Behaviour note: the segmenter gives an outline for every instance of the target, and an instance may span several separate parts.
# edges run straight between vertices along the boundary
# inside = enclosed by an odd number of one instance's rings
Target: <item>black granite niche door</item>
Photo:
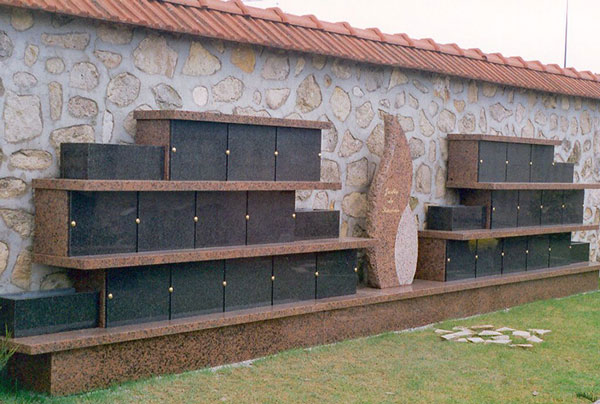
[[[562,220],[562,215],[563,195],[563,191],[555,190],[542,190],[542,197],[541,222],[542,225],[557,225],[561,224]]]
[[[196,230],[195,247],[199,248],[236,245],[244,245],[246,241],[246,214],[247,192],[226,192],[200,191],[196,193]]]
[[[528,246],[527,237],[511,237],[503,239],[503,248],[502,273],[512,273],[526,271],[527,265]]]
[[[227,180],[232,181],[275,181],[275,175],[276,127],[255,125],[228,124],[228,147]]]
[[[492,191],[491,228],[511,228],[517,226],[518,198],[518,191],[514,190],[504,190],[498,191]]]
[[[579,242],[572,242],[570,246],[570,264],[577,263],[588,262],[590,258],[589,249],[589,243]]]
[[[225,296],[224,303],[225,311],[229,311],[271,305],[272,301],[272,257],[265,257],[225,260],[225,285],[224,292]]]
[[[564,190],[563,193],[563,205],[562,224],[579,224],[583,223],[584,197],[584,190]]]
[[[170,174],[170,180],[207,180],[222,181],[226,180],[227,148],[227,124],[221,123],[174,120],[171,123]]]
[[[108,269],[106,277],[106,326],[114,326],[164,320],[169,320],[170,298],[170,269],[168,265],[159,265],[155,266],[145,266],[129,268]]]
[[[277,256],[273,256],[273,304],[279,304],[314,299],[315,295],[316,279],[315,275],[316,269],[316,254],[312,253],[300,254]]]
[[[552,182],[553,174],[554,147],[549,145],[531,145],[531,182]]]
[[[506,176],[507,143],[499,142],[479,141],[479,157],[478,182],[506,182]]]
[[[533,226],[539,226],[541,223],[541,214],[542,192],[538,190],[519,190],[518,195],[519,200],[518,207],[517,227]]]
[[[550,251],[549,266],[551,267],[555,267],[567,265],[571,263],[570,253],[571,237],[571,233],[561,233],[557,234],[550,234],[550,244],[549,253]]]
[[[140,222],[138,226],[138,251],[150,251],[184,249],[194,248],[195,217],[195,192],[180,192],[139,192],[139,216]]]
[[[223,292],[224,270],[224,260],[217,261],[195,262],[171,265],[171,285],[172,289],[171,300],[171,319],[186,317],[223,311]]]
[[[528,182],[530,178],[531,145],[527,144],[513,143],[507,143],[507,154],[506,181],[509,182]]]
[[[136,192],[85,192],[71,191],[70,196],[69,244],[69,256],[123,253],[136,252],[136,238],[137,196]]]
[[[339,237],[339,211],[331,210],[299,210],[295,212],[295,240],[301,240],[314,239],[337,238]]]
[[[321,130],[316,129],[278,127],[277,132],[276,151],[277,149],[276,166],[276,181],[320,181],[320,175]]]
[[[292,191],[254,191],[248,192],[247,217],[247,244],[275,243],[282,242],[289,242],[294,240],[294,220],[293,216],[295,207],[295,193]]]
[[[448,240],[446,243],[446,261],[445,280],[448,281],[473,278],[476,276],[476,264],[477,244],[476,240],[462,241]]]
[[[537,235],[528,237],[527,262],[527,270],[533,270],[545,268],[548,268],[549,262],[549,235]]]
[[[336,251],[317,253],[317,269],[318,275],[316,281],[316,299],[338,296],[349,295],[355,294],[358,281],[358,276],[355,269],[357,266],[357,255],[356,250],[342,250]]]
[[[502,239],[490,238],[492,239],[481,239],[477,240],[476,272],[476,277],[495,275],[501,274],[502,266]]]

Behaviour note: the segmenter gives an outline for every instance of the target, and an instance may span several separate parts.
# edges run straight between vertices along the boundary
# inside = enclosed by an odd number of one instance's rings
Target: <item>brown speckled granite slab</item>
[[[347,237],[345,238],[306,240],[283,243],[278,243],[189,249],[132,253],[70,257],[39,254],[34,254],[33,259],[34,263],[84,270],[91,270],[122,267],[130,267],[146,265],[154,265],[172,263],[189,262],[280,255],[365,248],[375,245],[376,240],[368,238],[357,238]]]
[[[151,121],[140,120],[136,122],[136,129],[135,142],[138,144],[158,146],[164,147],[164,179],[169,180],[170,154],[168,149],[170,145],[170,122],[166,120],[160,121],[159,120]]]
[[[415,276],[416,279],[445,282],[446,255],[446,240],[433,238],[419,238],[417,268]]]
[[[134,118],[139,121],[142,120],[186,120],[216,122],[255,125],[276,126],[300,128],[321,129],[329,129],[333,126],[331,122],[288,119],[260,117],[203,112],[174,110],[151,110],[147,111],[134,111]]]
[[[566,224],[568,225],[545,226],[533,226],[512,228],[492,229],[458,230],[453,231],[431,230],[425,230],[419,231],[419,238],[458,240],[467,240],[510,237],[558,233],[581,231],[591,231],[598,230],[598,225],[576,224]]]
[[[91,180],[57,179],[47,178],[49,179],[34,179],[32,183],[33,189],[45,189],[87,191],[283,191],[325,189],[337,190],[341,189],[341,183],[316,182],[304,181],[183,181],[160,181],[138,180]]]
[[[398,227],[409,200],[412,181],[412,161],[406,137],[396,117],[392,115],[384,115],[384,124],[385,144],[384,153],[379,164],[368,193],[367,226],[367,233],[378,240],[377,244],[367,250],[368,270],[367,279],[370,285],[380,288],[396,287],[400,284],[396,266],[408,264],[403,262],[396,262],[396,248],[403,248],[414,249],[417,241],[416,234],[412,243],[396,246],[396,239],[397,233],[403,231]]]
[[[448,144],[447,179],[447,183],[476,183],[478,180],[478,173],[479,165],[478,161],[479,157],[479,145],[478,141],[449,141]]]
[[[34,254],[44,254],[62,256],[68,255],[68,241],[69,199],[68,192],[60,190],[37,189],[34,191],[35,223],[33,250]]]
[[[490,141],[512,143],[537,144],[544,145],[559,145],[563,142],[560,140],[551,139],[533,138],[523,137],[505,136],[501,136],[481,134],[448,134],[447,138],[450,141],[460,140],[461,141]]]
[[[356,296],[333,298],[315,302],[308,302],[191,318],[110,329],[94,329],[13,340],[12,344],[20,351],[9,364],[9,374],[18,379],[22,386],[56,395],[64,395],[108,386],[122,381],[242,361],[275,353],[287,349],[311,346],[420,326],[450,318],[458,318],[501,309],[537,300],[564,296],[598,289],[598,265],[580,266],[444,283],[417,280],[413,285],[381,290],[367,288],[359,290]],[[22,360],[29,356],[32,360]]]

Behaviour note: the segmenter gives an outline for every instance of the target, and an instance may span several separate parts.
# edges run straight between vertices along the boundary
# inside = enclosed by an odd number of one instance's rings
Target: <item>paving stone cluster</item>
[[[497,328],[489,324],[487,325],[478,325],[467,327],[459,326],[455,327],[451,330],[437,329],[434,332],[444,341],[473,343],[476,344],[493,344],[504,345],[515,348],[533,348],[535,343],[536,345],[545,342],[541,337],[551,332],[551,330],[543,329],[538,329],[518,330],[508,327],[501,327]]]
[[[410,203],[422,227],[427,204],[457,204],[457,193],[445,188],[447,147],[445,134],[455,132],[566,138],[557,151],[557,160],[576,162],[576,182],[600,181],[600,113],[597,101],[542,93],[427,73],[362,64],[321,56],[277,51],[259,47],[175,35],[69,17],[3,7],[0,11],[0,108],[2,114],[0,172],[0,292],[68,286],[68,277],[54,269],[30,264],[33,219],[31,179],[57,176],[59,147],[62,142],[134,143],[135,127],[133,110],[180,109],[275,117],[332,121],[334,128],[323,133],[322,181],[343,181],[342,191],[302,191],[297,193],[298,208],[333,208],[342,210],[342,235],[364,235],[368,188],[384,148],[381,110],[397,116],[409,140],[415,178]],[[600,191],[586,192],[585,221],[600,223]],[[577,234],[591,243],[592,257],[598,254],[596,234]]]

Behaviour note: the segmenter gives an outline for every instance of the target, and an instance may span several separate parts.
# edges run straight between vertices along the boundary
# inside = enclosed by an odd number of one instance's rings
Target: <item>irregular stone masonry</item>
[[[476,344],[491,344],[506,345],[513,348],[533,348],[535,344],[543,343],[545,341],[541,337],[551,332],[551,330],[539,329],[530,329],[527,331],[517,330],[507,327],[496,328],[492,325],[476,325],[471,327],[455,326],[452,330],[436,329],[433,332],[445,341],[458,342],[468,342]]]
[[[32,197],[30,179],[58,176],[58,154],[61,141],[134,143],[135,130],[132,110],[170,108],[240,114],[332,121],[334,128],[323,132],[322,180],[343,182],[343,190],[304,192],[297,193],[298,208],[333,208],[342,210],[342,235],[364,235],[367,191],[383,150],[383,123],[380,110],[397,116],[410,144],[414,179],[409,203],[422,225],[427,204],[456,204],[458,194],[445,188],[447,148],[446,133],[483,133],[565,139],[556,150],[558,161],[575,161],[575,182],[600,181],[597,168],[600,151],[600,114],[597,101],[547,94],[434,74],[354,63],[343,60],[156,32],[6,7],[0,10],[0,62],[3,72],[0,82],[1,125],[0,203],[3,210],[0,222],[0,293],[65,285],[65,277],[52,268],[30,265]],[[587,191],[584,217],[586,222],[600,223],[600,191]],[[591,255],[596,258],[598,239],[592,232],[576,236],[591,243]]]

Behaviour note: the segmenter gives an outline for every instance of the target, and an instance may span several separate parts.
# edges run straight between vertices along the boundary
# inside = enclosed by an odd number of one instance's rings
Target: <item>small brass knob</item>
[[[555,162],[552,162],[552,166],[555,166]]]
[[[501,256],[504,257],[505,253],[503,252],[502,251]]]
[[[107,296],[109,300],[112,300],[113,298],[113,294],[111,293],[109,293],[108,296]]]
[[[553,248],[549,247],[548,251],[552,251],[552,249]]]
[[[195,215],[193,219],[194,221],[195,222],[197,223],[199,220],[200,219],[196,216]]]
[[[539,207],[543,209],[544,206],[543,205],[539,205],[541,206]]]
[[[292,215],[293,220],[294,219],[296,218],[296,214],[294,212]]]
[[[447,258],[447,262],[451,262],[451,259],[449,258]]]
[[[475,259],[477,260],[478,259],[478,255],[475,255]]]
[[[168,288],[169,293],[173,293],[174,289],[172,286]]]
[[[354,267],[354,272],[357,273],[358,271],[358,267]]]
[[[494,207],[493,206],[492,211],[495,211],[496,209],[496,207]]]
[[[505,163],[506,163],[507,166],[509,163],[509,162],[507,159]]]
[[[277,156],[278,156],[278,151],[276,151],[278,150],[274,151],[274,155]]]
[[[75,222],[74,220],[70,222],[70,226],[72,227],[76,227],[76,220]]]
[[[273,276],[275,275],[271,276],[271,281],[274,281],[275,280],[275,276]]]
[[[532,160],[531,162],[530,160],[529,165],[532,166],[533,164]]]
[[[177,151],[176,147],[172,147],[171,151],[174,153]]]
[[[572,249],[572,247],[573,246],[569,245],[569,249]]]
[[[562,208],[564,209],[565,208],[565,204],[562,204]]]
[[[520,210],[520,206],[517,206],[517,210]]]
[[[225,281],[222,282],[223,287],[226,287],[227,286],[227,282]]]
[[[318,154],[318,157],[321,157],[322,155],[322,154],[320,151]]]
[[[479,162],[481,165],[483,163],[483,159],[480,159]]]
[[[225,152],[226,155],[230,155],[230,151],[228,148]]]
[[[317,270],[315,273],[316,278],[317,277],[319,276],[319,272]]]
[[[251,217],[247,214],[245,217],[246,220],[249,220],[250,218]]]
[[[141,222],[140,218],[136,218],[135,220],[136,224],[140,224]]]
[[[528,254],[529,254],[529,250],[526,250],[525,253]]]

